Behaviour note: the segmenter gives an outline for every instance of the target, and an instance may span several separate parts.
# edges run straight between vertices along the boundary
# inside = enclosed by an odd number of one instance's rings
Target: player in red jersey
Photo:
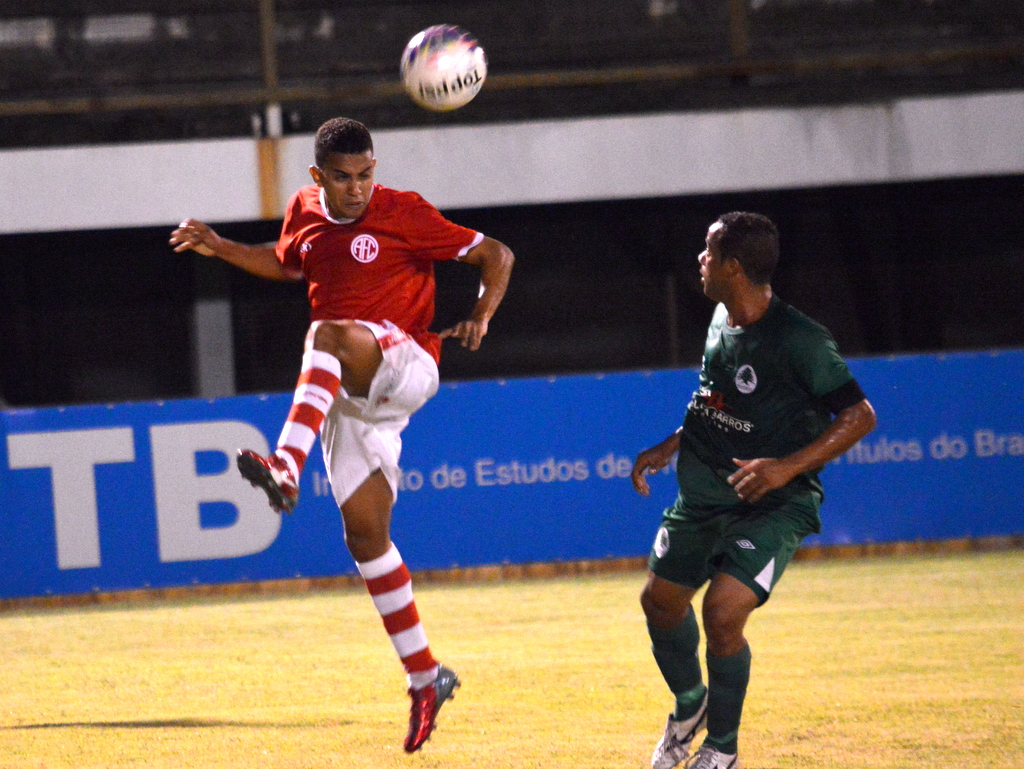
[[[343,519],[346,542],[407,673],[412,706],[405,751],[417,751],[433,730],[438,710],[460,684],[456,673],[433,659],[413,598],[410,574],[390,537],[390,515],[398,487],[401,434],[411,415],[437,391],[441,339],[452,337],[476,351],[506,290],[515,256],[504,244],[449,221],[419,195],[374,184],[375,159],[370,132],[358,121],[337,117],[320,126],[315,139],[315,165],[309,169],[315,183],[298,190],[289,201],[277,244],[250,245],[228,240],[200,221],[185,220],[172,232],[170,242],[176,252],[191,249],[203,255],[217,257],[258,276],[278,280],[307,280],[312,319],[294,399],[275,452],[266,458],[248,450],[239,451],[238,464],[241,475],[266,492],[274,510],[291,512],[297,503],[299,479],[307,456],[319,433],[329,480]],[[437,334],[428,331],[434,315],[434,262],[455,259],[480,268],[482,290],[469,318]]]

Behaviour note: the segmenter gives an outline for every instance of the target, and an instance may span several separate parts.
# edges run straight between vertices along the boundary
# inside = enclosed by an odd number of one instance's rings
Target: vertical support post
[[[263,132],[257,139],[257,154],[261,208],[261,219],[274,219],[280,217],[283,212],[282,205],[280,163],[280,142],[283,135],[282,109],[279,100],[279,81],[276,34],[275,0],[258,0],[259,4],[263,74],[266,103],[263,118]]]
[[[262,219],[277,219],[283,214],[282,207],[280,161],[280,136],[263,136],[256,139],[258,178],[260,197],[260,215]]]
[[[279,85],[276,40],[275,0],[258,0],[259,6],[261,37],[261,48],[264,78],[264,85],[268,93],[268,102],[275,102],[278,98],[277,92]]]
[[[236,395],[233,329],[229,282],[226,272],[227,266],[218,261],[204,258],[196,260],[195,285],[195,295],[192,312],[192,344],[193,388],[195,395],[204,398],[215,398]]]
[[[750,33],[747,0],[729,0],[728,8],[729,12],[729,40],[731,57],[734,64],[742,66],[749,62],[750,52]],[[746,74],[741,71],[736,74]]]

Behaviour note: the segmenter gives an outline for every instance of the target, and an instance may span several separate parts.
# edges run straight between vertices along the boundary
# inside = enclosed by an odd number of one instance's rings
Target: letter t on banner
[[[239,447],[246,447],[265,455],[268,451],[268,441],[256,427],[242,421],[222,421],[154,426],[150,427],[160,558],[164,562],[233,558],[261,552],[271,545],[280,531],[281,517],[270,509],[262,492],[254,489],[235,469],[235,457]],[[204,502],[228,502],[237,509],[237,519],[229,526],[203,528],[199,505]],[[204,475],[197,473],[196,454],[203,451],[222,452],[228,457],[228,467],[223,473]]]
[[[133,462],[135,458],[132,427],[12,434],[7,436],[10,469],[51,468],[58,568],[67,569],[100,567],[101,563],[97,502],[94,468],[97,464]]]

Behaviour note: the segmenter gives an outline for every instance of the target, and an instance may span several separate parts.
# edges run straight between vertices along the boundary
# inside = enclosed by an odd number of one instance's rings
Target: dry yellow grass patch
[[[406,756],[401,749],[407,714],[404,678],[368,596],[360,589],[267,598],[217,599],[53,610],[18,610],[0,614],[0,766],[4,769],[118,769],[125,767],[224,769],[443,767],[487,769],[645,767],[671,704],[652,658],[637,597],[644,575],[635,573],[417,588],[417,601],[436,655],[457,669],[465,685],[442,713],[438,730],[419,755]],[[749,630],[755,665],[741,735],[741,756],[747,769],[960,766],[1017,769],[1024,749],[1024,551],[1005,553],[801,563],[792,565],[773,599],[754,615]]]

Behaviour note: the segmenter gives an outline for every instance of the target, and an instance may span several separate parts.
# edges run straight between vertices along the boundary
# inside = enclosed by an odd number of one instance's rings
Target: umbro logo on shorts
[[[756,550],[756,546],[748,540],[744,539],[736,542],[736,545],[744,549],[752,550]]]

